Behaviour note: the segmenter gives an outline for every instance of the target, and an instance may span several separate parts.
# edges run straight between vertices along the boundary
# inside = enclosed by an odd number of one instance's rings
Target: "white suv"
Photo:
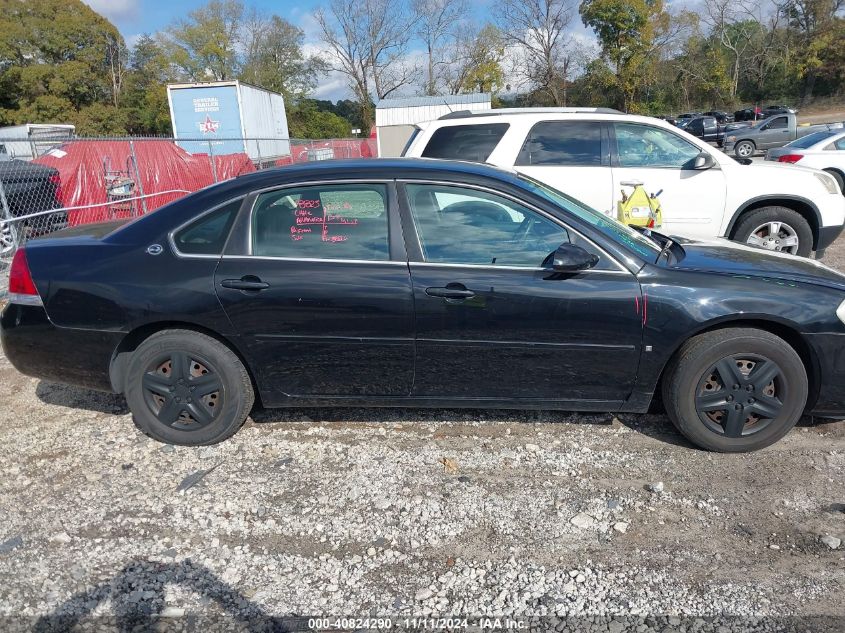
[[[466,160],[508,167],[533,177],[615,218],[625,183],[641,181],[649,194],[659,194],[663,219],[662,232],[693,238],[725,237],[765,248],[805,256],[815,249],[818,259],[842,231],[845,220],[845,201],[834,178],[824,172],[770,164],[742,164],[712,146],[659,119],[625,114],[602,108],[534,108],[451,113],[435,121],[418,125],[404,152],[403,156]]]

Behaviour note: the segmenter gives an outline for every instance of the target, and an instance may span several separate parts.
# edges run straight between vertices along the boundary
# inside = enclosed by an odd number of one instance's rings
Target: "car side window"
[[[444,159],[464,160],[478,162],[485,162],[496,147],[509,127],[508,123],[492,123],[488,124],[445,126],[435,130],[422,153],[422,157]]]
[[[257,196],[253,208],[251,222],[251,253],[256,256],[313,259],[343,259],[385,261],[389,259],[387,203],[386,185],[370,184],[329,185],[286,188],[263,193]]]
[[[788,128],[788,121],[786,117],[777,117],[767,124],[767,129],[771,130],[780,129],[784,129]]]
[[[837,150],[845,150],[845,137],[838,139],[834,144]]]
[[[535,124],[531,129],[517,158],[516,165],[522,166],[539,165],[582,166],[602,166],[602,151],[601,126],[600,122],[580,121],[546,121]]]
[[[569,233],[564,227],[529,209],[508,199],[488,192],[455,186],[428,184],[408,184],[406,188],[409,204],[425,261],[435,263],[495,266],[540,267],[544,261],[560,244],[570,241]]]
[[[683,169],[689,167],[700,152],[698,147],[673,133],[659,128],[641,124],[621,123],[614,123],[619,166],[624,167],[646,167]]]
[[[174,243],[179,252],[184,254],[203,255],[218,255],[222,254],[225,243],[238,212],[243,202],[243,197],[229,202],[197,219],[174,234]]]

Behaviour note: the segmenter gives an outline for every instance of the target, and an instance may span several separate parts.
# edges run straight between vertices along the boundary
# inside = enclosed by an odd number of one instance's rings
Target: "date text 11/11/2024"
[[[311,225],[321,225],[321,241],[330,243],[348,241],[348,235],[329,235],[329,226],[336,225],[354,226],[358,224],[358,219],[330,213],[330,211],[343,210],[351,210],[351,205],[348,201],[338,205],[320,205],[320,201],[303,199],[298,202],[295,214],[295,225],[291,227],[291,240],[300,242],[307,234],[312,233]],[[323,215],[317,216],[313,215],[312,210],[321,209]]]

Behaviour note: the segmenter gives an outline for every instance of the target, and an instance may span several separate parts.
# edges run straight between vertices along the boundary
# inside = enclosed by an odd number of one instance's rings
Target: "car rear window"
[[[389,253],[386,186],[380,184],[328,185],[288,188],[263,193],[258,196],[253,209],[251,233],[252,237],[252,255],[259,256],[311,259],[334,259],[384,261],[389,259]]]
[[[423,157],[431,158],[485,162],[503,137],[509,127],[508,123],[491,123],[485,124],[445,126],[436,130],[422,153]]]
[[[202,216],[174,234],[174,241],[177,249],[184,254],[221,255],[236,215],[242,203],[243,198],[238,198]]]
[[[790,147],[802,149],[806,149],[837,134],[839,132],[827,131],[822,131],[818,132],[812,133],[797,139],[786,145]]]
[[[602,164],[601,124],[597,122],[583,121],[547,121],[535,124],[529,133],[517,159],[516,164],[520,166],[539,165],[597,166]]]

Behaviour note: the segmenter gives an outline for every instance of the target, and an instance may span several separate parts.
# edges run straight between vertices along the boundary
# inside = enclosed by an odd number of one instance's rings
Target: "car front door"
[[[571,196],[593,208],[609,215],[615,215],[613,208],[612,179],[606,126],[599,121],[567,120],[540,121],[531,127],[521,147],[511,145],[498,148],[492,157],[494,164],[513,165],[516,170],[543,182],[556,189],[565,191]],[[505,157],[500,154],[506,151],[513,152],[517,150],[517,154]]]
[[[606,409],[622,402],[630,392],[639,361],[642,327],[640,287],[635,276],[582,236],[536,208],[530,208],[511,197],[488,189],[450,184],[404,182],[403,221],[409,254],[416,313],[416,360],[413,393],[415,397],[507,402],[555,401],[566,407]],[[598,265],[590,270],[564,275],[551,272],[547,258],[563,242],[575,242],[601,257]]]
[[[756,140],[758,149],[767,149],[773,147],[779,147],[791,140],[789,126],[789,121],[787,116],[775,116],[760,125]]]
[[[629,196],[633,190],[633,183],[641,182],[649,195],[657,195],[661,205],[663,222],[661,232],[692,237],[715,237],[719,232],[726,204],[726,181],[723,173],[717,165],[708,169],[696,170],[692,166],[701,149],[673,132],[645,124],[616,122],[612,124],[613,191],[619,196],[624,192]]]
[[[409,396],[413,373],[413,298],[395,202],[395,185],[391,182],[354,182],[282,187],[254,194],[247,202],[248,214],[242,214],[215,274],[215,289],[241,340],[241,346],[258,372],[256,377],[269,404],[281,404],[290,396],[318,400],[325,397],[384,397]]]

